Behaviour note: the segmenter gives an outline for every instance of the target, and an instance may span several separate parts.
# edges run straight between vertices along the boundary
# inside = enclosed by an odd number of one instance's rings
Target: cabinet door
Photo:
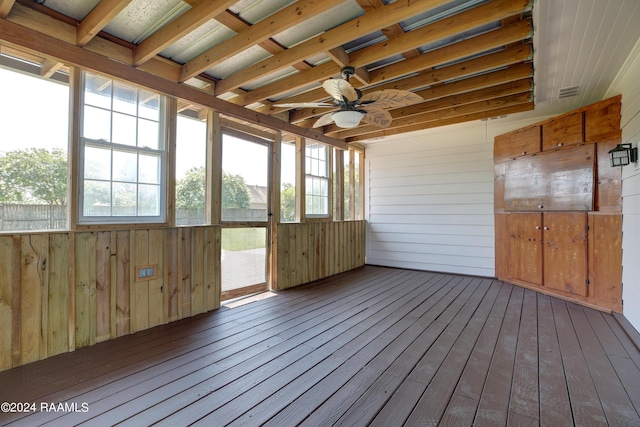
[[[611,309],[618,312],[622,312],[622,215],[618,214],[612,215],[604,215],[596,213],[588,214],[589,228],[589,235],[588,239],[589,253],[588,257],[590,285],[591,289],[590,296],[595,297],[595,303],[599,306]]]
[[[543,151],[566,147],[582,143],[584,141],[583,132],[583,112],[578,112],[572,114],[553,119],[543,125]]]
[[[544,287],[584,296],[588,296],[587,275],[587,213],[545,213],[543,220],[544,253],[543,257],[544,271]]]
[[[542,263],[543,259],[542,254],[542,214],[537,213],[508,214],[508,223],[510,239],[509,252],[509,272],[511,278],[524,281],[538,285],[542,285]]]
[[[510,157],[515,157],[538,153],[541,151],[541,131],[540,126],[533,126],[535,127],[528,128],[515,132],[511,135],[509,146],[509,153]]]

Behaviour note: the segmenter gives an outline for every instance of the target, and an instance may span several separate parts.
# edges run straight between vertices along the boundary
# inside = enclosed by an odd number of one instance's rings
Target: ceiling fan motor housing
[[[355,68],[352,66],[343,66],[341,70],[342,77],[348,81],[350,77],[354,75],[355,73]]]

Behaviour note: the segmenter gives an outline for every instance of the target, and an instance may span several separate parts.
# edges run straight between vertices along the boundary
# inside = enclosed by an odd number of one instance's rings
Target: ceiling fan
[[[323,102],[295,103],[275,104],[276,107],[293,108],[332,108],[339,107],[338,111],[326,114],[319,118],[314,124],[314,128],[325,126],[333,122],[340,128],[352,128],[358,126],[361,122],[380,127],[387,127],[391,124],[392,116],[386,109],[396,108],[413,104],[423,101],[421,96],[406,90],[387,89],[371,92],[363,95],[361,91],[355,88],[349,83],[349,79],[355,72],[354,67],[346,66],[342,68],[343,79],[330,79],[323,82],[322,87],[333,99],[333,103]]]

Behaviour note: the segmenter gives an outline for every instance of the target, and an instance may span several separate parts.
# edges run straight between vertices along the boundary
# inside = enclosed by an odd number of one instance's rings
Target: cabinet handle
[[[557,143],[557,147],[562,147],[563,145],[563,143]]]
[[[538,205],[539,210],[540,209],[543,209],[544,206],[542,205]]]
[[[545,226],[543,229],[547,231],[549,230],[549,228]]]
[[[537,230],[540,230],[540,226],[535,226],[536,231]]]
[[[520,154],[523,155],[527,154],[526,153],[526,151],[524,151]]]

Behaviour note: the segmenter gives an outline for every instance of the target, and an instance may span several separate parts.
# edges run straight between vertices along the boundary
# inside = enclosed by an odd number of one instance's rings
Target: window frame
[[[328,219],[332,218],[332,177],[331,162],[332,150],[325,144],[315,141],[305,141],[304,160],[304,177],[305,181],[304,202],[302,206],[305,212],[305,218],[312,219]],[[310,213],[307,208],[307,196],[326,198],[326,213]],[[307,181],[310,177],[312,180],[317,179],[326,183],[326,196],[313,194],[310,190]],[[312,174],[307,165],[314,160],[325,163],[325,172],[326,176]],[[308,149],[312,146],[318,146],[325,150],[325,156],[324,160],[308,156]]]
[[[167,159],[169,110],[167,97],[161,93],[110,77],[83,71],[81,77],[79,100],[78,143],[77,203],[76,220],[78,225],[119,224],[167,224]],[[88,75],[101,76],[111,81],[110,109],[89,105],[93,108],[100,108],[111,115],[110,128],[110,138],[113,138],[113,113],[124,114],[115,110],[113,103],[115,83],[136,89],[137,100],[141,91],[153,93],[159,96],[158,115],[158,148],[138,147],[138,126],[139,120],[150,120],[139,113],[139,102],[136,102],[136,115],[128,115],[136,119],[136,146],[85,137],[85,104],[86,79]],[[126,181],[114,179],[111,168],[109,180],[85,179],[86,153],[87,147],[92,147],[110,150],[110,165],[113,165],[113,156],[115,152],[136,153],[136,181]],[[85,215],[85,181],[109,182],[111,197],[109,208],[109,215]],[[127,183],[136,185],[135,215],[113,215],[113,183]],[[158,215],[138,215],[140,204],[138,186],[145,185],[158,185]],[[158,184],[142,181],[140,175],[140,155],[154,156],[158,158]]]

